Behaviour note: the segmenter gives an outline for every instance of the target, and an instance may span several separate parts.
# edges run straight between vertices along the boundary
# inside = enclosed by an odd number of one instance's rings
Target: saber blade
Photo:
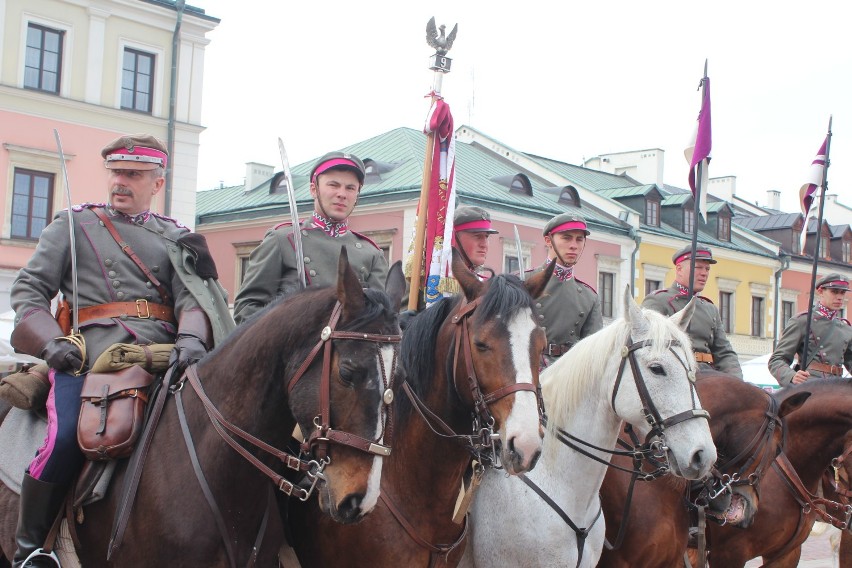
[[[522,245],[517,226],[513,225],[514,229],[515,241],[518,258],[519,274],[521,281],[525,281],[525,268],[522,250]]]
[[[285,147],[281,138],[279,136],[278,141],[279,149],[284,175],[286,180],[290,214],[293,227],[293,233],[295,249],[297,270],[300,287],[301,291],[307,288],[304,256],[301,230],[296,203],[295,192],[287,154]]]
[[[68,177],[67,167],[58,130],[54,128],[54,133],[63,173],[66,199],[68,208],[68,222],[71,253],[72,281],[72,304],[71,308],[72,320],[72,334],[77,335],[79,331],[78,296],[78,276],[77,263],[76,244],[74,226],[71,209],[72,205],[69,175]]]

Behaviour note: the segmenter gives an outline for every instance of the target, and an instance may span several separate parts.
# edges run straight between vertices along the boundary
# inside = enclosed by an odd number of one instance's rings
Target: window
[[[781,322],[782,326],[786,326],[787,322],[793,317],[794,313],[794,302],[790,301],[782,301],[782,305]]]
[[[520,267],[517,255],[506,255],[504,258],[504,273],[513,274],[518,274],[520,271]]]
[[[129,48],[124,49],[121,97],[121,108],[148,113],[152,113],[153,74],[154,70],[154,55]]]
[[[54,176],[52,174],[17,168],[14,172],[14,184],[13,193],[11,238],[37,240],[48,223],[52,215],[51,206],[53,198]]]
[[[241,286],[247,272],[248,267],[250,259],[250,255],[242,255],[238,257],[238,264],[237,285],[237,289]]]
[[[659,226],[660,222],[659,220],[660,202],[648,199],[646,202],[645,223],[648,225]]]
[[[693,209],[683,209],[683,231],[688,234],[692,234],[694,230],[695,213]]]
[[[790,249],[790,251],[795,252],[796,254],[800,253],[803,244],[802,241],[802,231],[793,229],[792,234],[792,239]]]
[[[822,235],[820,239],[819,254],[820,258],[828,260],[830,259],[829,250],[829,239],[826,235]]]
[[[659,280],[645,279],[645,294],[646,296],[660,289],[662,282]]]
[[[763,337],[764,313],[764,297],[754,296],[752,297],[751,330],[751,335],[755,337]]]
[[[732,300],[733,294],[730,292],[720,292],[719,305],[719,309],[722,322],[723,328],[726,333],[732,333]]]
[[[599,275],[599,281],[598,292],[601,302],[602,316],[612,318],[614,314],[613,309],[614,273],[602,272]]]
[[[731,227],[730,225],[731,221],[729,217],[719,217],[718,218],[718,227],[717,236],[719,240],[724,241],[730,241],[731,237],[730,233]]]
[[[847,264],[852,263],[852,241],[847,240],[843,240],[842,245],[842,262],[847,263]]]
[[[24,78],[24,87],[58,94],[60,86],[60,74],[62,55],[62,47],[64,32],[48,28],[34,23],[29,23],[27,31]]]

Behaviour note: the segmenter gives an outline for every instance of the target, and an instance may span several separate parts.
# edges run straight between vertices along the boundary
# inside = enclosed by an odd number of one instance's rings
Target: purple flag
[[[707,184],[709,180],[709,164],[712,145],[711,122],[710,85],[709,77],[702,78],[703,88],[702,103],[694,136],[690,139],[690,144],[683,153],[690,165],[688,180],[694,197],[696,193],[696,172],[698,164],[703,162],[701,184],[702,191],[699,202],[699,213],[706,219],[706,202]]]
[[[826,159],[826,152],[828,137],[826,137],[816,156],[811,165],[806,183],[801,186],[800,191],[800,197],[803,215],[807,224],[807,217],[814,199],[814,195],[817,189],[823,184]]]

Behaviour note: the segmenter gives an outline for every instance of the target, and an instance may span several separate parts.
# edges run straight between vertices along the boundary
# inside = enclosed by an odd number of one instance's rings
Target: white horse
[[[585,446],[584,450],[599,457],[604,464],[579,453],[558,440],[567,434],[603,449],[614,449],[622,420],[630,423],[641,438],[662,431],[659,454],[675,474],[688,479],[698,479],[708,474],[717,457],[709,427],[693,386],[695,362],[685,330],[695,310],[695,299],[671,318],[639,307],[627,288],[624,297],[624,318],[580,342],[541,374],[548,426],[541,459],[535,469],[525,476],[554,503],[549,504],[519,477],[508,477],[492,471],[483,478],[471,508],[471,533],[462,566],[491,567],[595,566],[601,553],[606,531],[598,493],[611,455]]]

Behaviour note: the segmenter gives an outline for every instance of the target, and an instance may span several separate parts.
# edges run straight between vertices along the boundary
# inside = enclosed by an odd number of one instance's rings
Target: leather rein
[[[458,369],[460,360],[464,362],[467,381],[466,387],[470,390],[474,403],[472,434],[458,434],[419,398],[406,380],[401,387],[429,429],[437,436],[460,443],[481,464],[485,463],[499,469],[494,443],[500,436],[494,432],[495,420],[488,407],[502,398],[519,391],[528,391],[536,393],[540,418],[544,412],[543,400],[540,386],[529,383],[513,383],[484,394],[474,369],[468,320],[481,301],[480,297],[469,303],[463,298],[451,321],[454,325],[453,384],[456,391],[460,396]],[[416,544],[430,553],[430,567],[436,565],[439,556],[443,556],[444,560],[465,540],[468,530],[468,519],[466,515],[460,536],[451,544],[432,544],[422,538],[383,488],[379,497],[398,523]]]

